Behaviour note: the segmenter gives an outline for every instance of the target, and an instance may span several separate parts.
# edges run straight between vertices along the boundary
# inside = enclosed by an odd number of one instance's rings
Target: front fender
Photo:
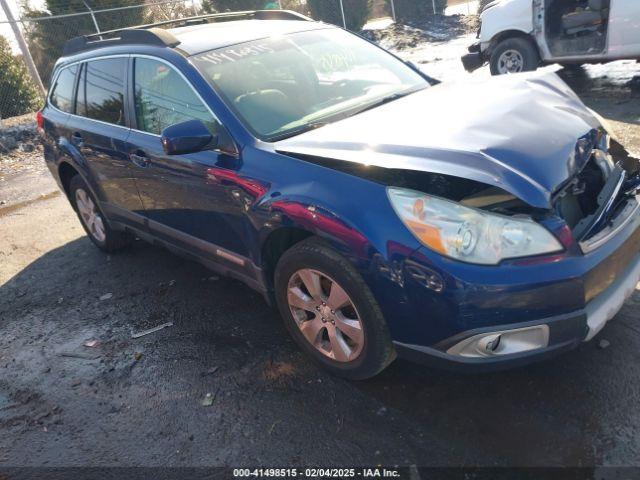
[[[502,33],[509,31],[519,32],[528,35],[534,30],[533,19],[533,4],[532,0],[505,0],[484,11],[481,15],[481,22],[480,41],[483,45],[491,45],[495,38]]]
[[[313,201],[309,197],[305,196],[283,194],[267,201],[263,207],[268,208],[275,225],[261,230],[261,237],[267,238],[279,229],[294,228],[322,238],[347,258],[362,277],[372,292],[386,320],[393,338],[403,338],[402,333],[411,319],[410,302],[405,287],[408,260],[420,248],[415,239],[397,219],[393,211],[393,217],[385,218],[385,214],[372,215],[357,207],[357,203],[352,201],[352,205],[358,213],[342,215],[333,207],[328,207],[315,197]],[[364,218],[371,216],[373,223]]]
[[[395,248],[390,245],[403,245],[405,251],[412,251],[419,248],[419,244],[397,216],[388,199],[385,185],[329,168],[280,154],[274,154],[272,162],[281,164],[276,171],[286,172],[285,181],[270,185],[270,189],[257,201],[253,208],[256,217],[269,220],[260,222],[259,237],[261,245],[273,231],[279,228],[297,228],[323,238],[359,266],[366,265],[377,255],[388,261]]]

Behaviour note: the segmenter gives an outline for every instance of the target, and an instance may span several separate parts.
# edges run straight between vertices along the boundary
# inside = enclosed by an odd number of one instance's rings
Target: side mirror
[[[188,121],[172,125],[166,128],[162,131],[161,140],[164,151],[167,155],[176,155],[192,153],[201,151],[206,147],[214,147],[217,142],[217,137],[212,134],[202,121],[198,120],[190,120]]]

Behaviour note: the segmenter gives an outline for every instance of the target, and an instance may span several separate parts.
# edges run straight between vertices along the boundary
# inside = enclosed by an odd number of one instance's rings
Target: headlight
[[[545,228],[532,220],[498,215],[462,206],[457,203],[410,190],[388,187],[387,191],[392,206],[403,222],[419,241],[429,248],[439,253],[465,262],[488,265],[495,265],[505,259],[547,254],[562,251],[563,247],[556,238]]]
[[[616,141],[617,139],[615,135],[615,131],[611,122],[603,117],[598,113],[592,109],[588,109],[593,116],[598,120],[600,124],[606,132],[608,136],[607,140],[611,138]],[[607,150],[608,152],[608,147]]]

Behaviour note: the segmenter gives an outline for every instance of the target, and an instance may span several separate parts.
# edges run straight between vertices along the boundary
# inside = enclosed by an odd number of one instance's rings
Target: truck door
[[[636,0],[611,0],[609,30],[609,42],[608,57],[613,59],[620,58],[640,58],[640,1]]]

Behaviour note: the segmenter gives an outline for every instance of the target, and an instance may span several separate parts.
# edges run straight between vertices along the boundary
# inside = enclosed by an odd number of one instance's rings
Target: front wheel
[[[395,353],[385,321],[375,298],[362,278],[347,260],[327,245],[316,239],[309,239],[296,245],[284,254],[278,263],[275,274],[275,290],[278,307],[288,330],[298,345],[323,367],[336,375],[351,379],[365,379],[377,374],[393,361]]]
[[[504,40],[495,47],[491,55],[490,64],[490,68],[492,75],[500,75],[524,72],[536,70],[540,63],[540,57],[536,48],[531,41],[525,38],[517,37]]]

